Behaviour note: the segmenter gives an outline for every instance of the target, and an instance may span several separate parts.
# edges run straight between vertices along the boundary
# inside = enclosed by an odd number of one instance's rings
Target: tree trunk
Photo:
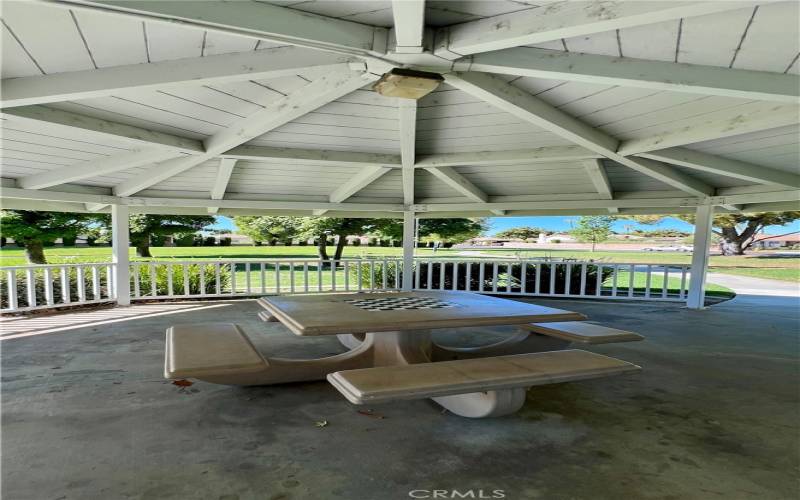
[[[26,256],[29,264],[47,264],[44,252],[43,242],[39,241],[24,241]]]
[[[744,255],[744,250],[743,245],[745,238],[738,234],[735,227],[721,227],[721,238],[720,249],[723,256]]]
[[[338,240],[335,253],[334,260],[338,261],[341,259],[346,242],[346,235],[342,235],[338,235]]]
[[[143,239],[138,239],[134,242],[136,249],[136,253],[138,257],[152,257],[149,248],[149,238],[141,238]]]
[[[324,261],[330,260],[327,252],[327,235],[323,234],[318,235],[318,250],[319,258]]]

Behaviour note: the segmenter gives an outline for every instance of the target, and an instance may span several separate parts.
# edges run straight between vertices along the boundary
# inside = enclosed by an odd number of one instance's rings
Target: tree
[[[800,218],[800,211],[787,211],[783,212],[731,213],[718,214],[713,217],[712,232],[720,237],[720,251],[724,256],[741,255],[756,241],[756,236],[761,233],[765,227],[775,225],[780,226],[788,224]],[[694,224],[696,219],[692,213],[666,216],[629,216],[642,224],[655,224],[667,217],[675,217],[681,220]]]
[[[277,240],[285,242],[289,241],[298,236],[302,225],[302,218],[296,217],[274,216],[235,216],[234,220],[239,232],[249,237],[255,242],[266,242]]]
[[[27,259],[30,264],[46,264],[46,260],[43,247],[59,238],[72,238],[107,219],[107,216],[100,214],[92,214],[14,210],[0,211],[0,231],[4,236],[13,238],[15,242],[24,246]]]
[[[526,227],[520,227],[510,228],[497,233],[495,236],[499,238],[516,239],[526,240],[537,239],[541,233],[550,234],[550,232],[540,228],[524,226]]]
[[[352,235],[361,235],[370,231],[376,227],[376,219],[346,218],[313,217],[315,218],[303,218],[300,227],[300,233],[303,237],[314,238],[318,238],[318,253],[321,260],[330,260],[327,252],[328,236],[338,236],[338,240],[334,256],[334,260],[339,260],[342,256],[347,236]]]
[[[486,219],[481,218],[471,219],[463,218],[441,219],[419,219],[419,238],[452,243],[459,243],[478,236],[484,232],[488,227]],[[374,224],[374,231],[382,237],[401,241],[403,231],[402,222],[398,219],[375,219]]]
[[[583,216],[578,219],[576,227],[569,232],[579,241],[584,242],[589,242],[592,244],[591,251],[594,252],[596,244],[607,240],[611,233],[611,226],[616,221],[615,217],[607,216]]]
[[[158,215],[144,214],[130,215],[130,241],[136,248],[137,257],[151,257],[149,246],[152,236],[193,233],[214,222],[215,218],[211,216]]]

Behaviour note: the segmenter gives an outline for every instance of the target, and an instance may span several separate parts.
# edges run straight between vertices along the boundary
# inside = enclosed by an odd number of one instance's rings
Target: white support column
[[[687,300],[687,307],[690,309],[703,309],[705,296],[706,276],[709,260],[709,249],[711,242],[714,207],[710,205],[702,205],[697,207],[696,211],[692,261],[691,266],[691,277]]]
[[[405,211],[403,217],[403,258],[402,291],[411,291],[413,287],[413,272],[415,244],[415,214],[411,211]]]
[[[112,224],[112,259],[115,265],[114,280],[113,278],[114,295],[119,306],[126,306],[130,305],[130,280],[129,243],[129,207],[126,205],[118,205],[116,204],[111,206]]]

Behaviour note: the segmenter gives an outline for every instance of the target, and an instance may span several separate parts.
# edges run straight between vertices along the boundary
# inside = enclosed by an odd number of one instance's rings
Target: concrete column
[[[112,260],[115,264],[114,279],[113,278],[114,295],[119,306],[126,306],[130,305],[130,285],[129,238],[129,209],[127,205],[111,205],[112,223]]]
[[[712,236],[712,226],[714,211],[714,207],[709,205],[697,206],[696,213],[692,260],[690,274],[690,285],[687,300],[687,307],[691,309],[703,309],[704,305],[706,278],[709,260],[709,255]]]
[[[403,260],[402,291],[411,291],[413,288],[413,272],[414,260],[415,240],[414,236],[415,230],[415,214],[411,211],[405,211],[403,214]]]

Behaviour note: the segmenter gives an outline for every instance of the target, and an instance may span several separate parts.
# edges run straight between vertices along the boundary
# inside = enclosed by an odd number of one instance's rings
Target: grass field
[[[314,246],[269,247],[233,246],[229,247],[155,247],[151,249],[154,259],[248,259],[271,258],[316,258],[317,250]],[[752,254],[732,257],[711,256],[710,272],[741,275],[795,282],[800,282],[800,257],[777,257],[765,255]],[[503,257],[516,256],[524,258],[552,257],[559,258],[590,259],[617,263],[690,264],[691,255],[674,253],[583,251],[567,250],[537,251],[481,250],[482,255]],[[111,249],[107,247],[76,247],[72,248],[52,247],[45,250],[49,263],[106,262],[111,261]],[[400,256],[401,248],[360,246],[362,247],[345,247],[345,257],[388,256]],[[6,247],[0,250],[0,265],[6,266],[26,264],[23,249]],[[417,256],[434,256],[444,258],[462,256],[463,250],[441,249],[434,254],[431,249],[417,249]],[[136,258],[131,249],[131,260],[149,260]],[[334,249],[329,246],[329,253],[333,254]]]

